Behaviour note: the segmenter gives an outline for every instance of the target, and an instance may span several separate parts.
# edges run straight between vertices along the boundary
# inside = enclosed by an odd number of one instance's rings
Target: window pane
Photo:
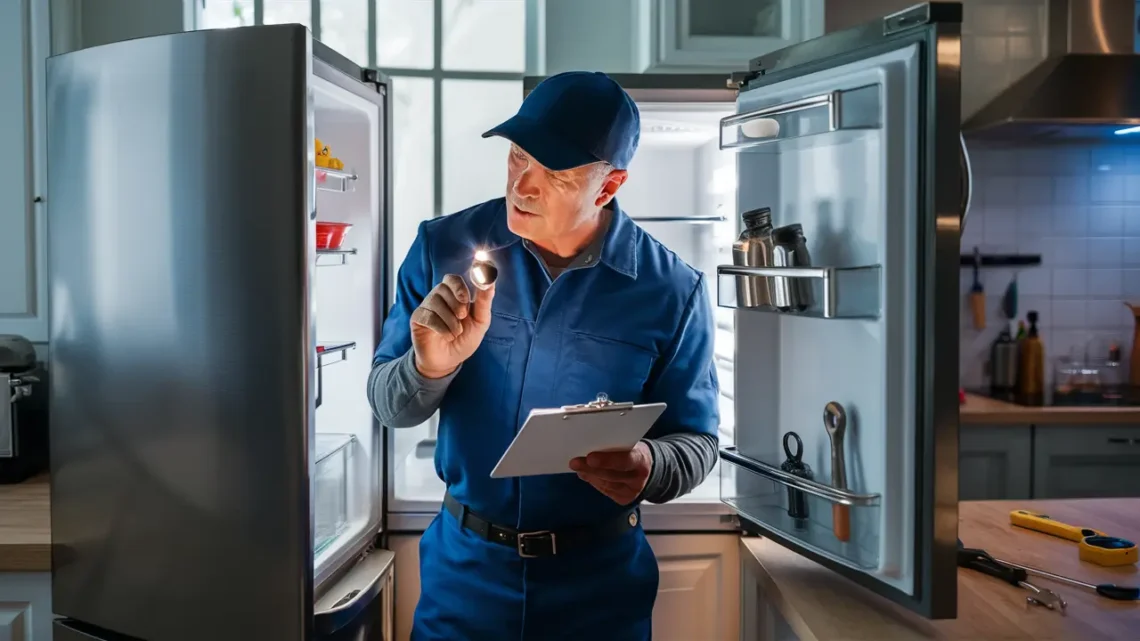
[[[391,68],[402,68],[431,69],[434,64],[434,0],[376,0],[377,6],[377,66]]]
[[[200,9],[198,29],[228,28],[254,25],[254,15],[253,0],[206,0],[204,8]]]
[[[698,0],[688,0],[689,36],[768,37],[782,37],[781,15],[781,6],[785,0]]]
[[[434,217],[434,88],[432,79],[396,77],[392,79],[393,105],[393,264],[398,267],[402,262],[415,236],[420,222]]]
[[[444,80],[442,97],[443,181],[443,213],[451,213],[505,194],[508,145],[506,140],[496,137],[486,139],[480,138],[482,133],[514,115],[522,101],[522,81]]]
[[[524,71],[526,34],[525,21],[525,0],[442,0],[443,21],[442,64],[444,69],[519,72]]]
[[[368,0],[321,0],[321,21],[319,38],[322,42],[361,66],[368,66]]]
[[[277,24],[298,23],[311,28],[311,0],[264,0],[264,24]]]

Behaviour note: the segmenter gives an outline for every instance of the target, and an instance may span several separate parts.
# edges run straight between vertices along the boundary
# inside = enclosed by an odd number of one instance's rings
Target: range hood
[[[964,135],[974,138],[1050,140],[1135,138],[1140,142],[1140,131],[1132,134],[1117,133],[1132,127],[1140,127],[1140,55],[1135,53],[1137,21],[1135,0],[1050,0],[1047,8],[1049,57],[968,119],[963,126]]]

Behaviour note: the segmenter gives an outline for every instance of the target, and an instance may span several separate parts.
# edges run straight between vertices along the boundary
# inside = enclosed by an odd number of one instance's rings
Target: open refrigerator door
[[[930,618],[956,616],[958,238],[963,213],[959,125],[960,3],[926,3],[869,24],[808,41],[754,60],[741,76],[737,113],[721,121],[720,146],[735,153],[739,171],[738,202],[746,227],[732,248],[732,260],[718,267],[718,305],[735,310],[735,389],[749,391],[736,397],[736,446],[722,449],[722,499],[735,509],[745,530],[766,536]]]

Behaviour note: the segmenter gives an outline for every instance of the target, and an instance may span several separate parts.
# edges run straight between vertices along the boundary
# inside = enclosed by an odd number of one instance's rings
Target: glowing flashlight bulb
[[[469,272],[472,283],[478,288],[482,290],[489,289],[496,281],[498,272],[497,268],[487,252],[482,250],[475,251],[474,259]]]

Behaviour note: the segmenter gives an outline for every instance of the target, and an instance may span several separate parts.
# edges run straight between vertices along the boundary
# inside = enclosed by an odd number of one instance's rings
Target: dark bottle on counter
[[[990,362],[991,378],[991,390],[993,394],[1000,396],[1014,393],[1017,387],[1019,364],[1019,354],[1018,343],[1013,338],[1008,329],[1003,329],[992,345]]]
[[[1027,315],[1029,322],[1029,328],[1026,337],[1020,341],[1019,352],[1018,397],[1022,403],[1028,405],[1041,405],[1044,401],[1044,346],[1039,336],[1037,327],[1038,313],[1030,310]]]

